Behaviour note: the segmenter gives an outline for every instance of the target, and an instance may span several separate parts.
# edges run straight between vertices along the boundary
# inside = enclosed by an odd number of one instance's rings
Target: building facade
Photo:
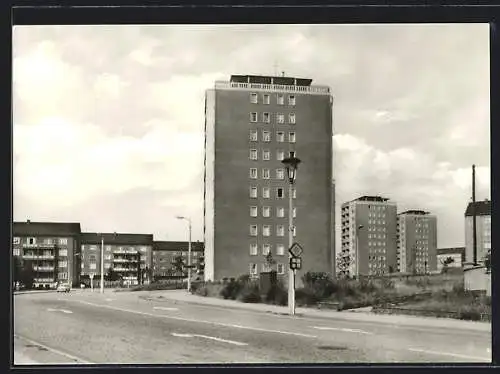
[[[455,247],[451,248],[437,248],[437,271],[441,272],[445,266],[449,268],[462,268],[465,262],[465,247]]]
[[[484,262],[484,258],[491,249],[491,200],[486,200],[482,201],[479,201],[474,204],[469,202],[465,214],[465,263],[473,263],[474,258],[473,245],[473,215],[476,214],[476,232],[477,254],[477,262],[480,264]]]
[[[27,262],[32,267],[34,276],[34,287],[40,287],[53,286],[55,283],[60,282],[78,283],[80,262],[79,257],[79,247],[81,228],[79,223],[34,222],[29,221],[23,222],[14,222],[12,230],[13,240],[13,255],[19,257],[23,262]]]
[[[105,233],[90,233],[86,232],[81,234],[81,274],[85,277],[93,275],[95,281],[99,280],[101,272],[101,243],[104,247],[104,269],[105,275],[108,274],[111,267],[118,278],[130,284],[134,285],[138,283],[138,274],[139,260],[141,271],[153,269],[153,257],[152,253],[153,243],[153,234]],[[147,282],[146,271],[144,273],[146,283]]]
[[[153,246],[153,275],[155,280],[183,278],[184,274],[176,263],[180,257],[184,264],[188,264],[188,242],[168,241],[154,241]],[[192,274],[196,273],[201,261],[204,259],[204,244],[200,242],[191,242],[191,264],[196,266],[192,273]]]
[[[312,80],[283,77],[233,75],[228,82],[216,82],[215,87],[206,91],[205,110],[205,165],[204,212],[205,280],[211,280],[248,274],[256,277],[260,272],[270,270],[265,257],[270,251],[275,261],[274,269],[282,276],[288,272],[288,197],[289,187],[285,169],[281,162],[285,157],[294,156],[301,159],[293,195],[295,240],[304,248],[302,270],[298,271],[298,280],[305,271],[324,271],[333,273],[335,269],[334,242],[334,205],[332,193],[332,96],[328,87],[311,85]]]
[[[339,269],[343,269],[344,274],[354,278],[360,275],[380,275],[397,272],[397,255],[396,234],[397,204],[389,201],[389,199],[378,196],[364,196],[342,204],[341,211],[342,226],[340,260]]]
[[[429,213],[421,210],[409,210],[398,214],[397,220],[397,239],[398,271],[402,273],[423,274],[437,271],[437,218]]]

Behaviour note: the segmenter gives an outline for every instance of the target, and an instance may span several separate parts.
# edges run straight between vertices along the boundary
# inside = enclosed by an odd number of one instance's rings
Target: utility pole
[[[477,242],[476,221],[476,211],[475,184],[475,165],[472,165],[472,215],[473,223],[472,221],[473,227],[473,265],[476,266],[477,264]]]

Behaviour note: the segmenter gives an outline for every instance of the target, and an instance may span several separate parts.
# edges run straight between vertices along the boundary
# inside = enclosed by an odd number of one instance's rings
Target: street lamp
[[[359,276],[359,230],[363,229],[364,227],[364,225],[358,225],[356,228],[356,234],[355,232],[356,238],[356,277],[358,280]]]
[[[186,220],[188,223],[189,232],[188,251],[188,276],[187,287],[189,293],[191,290],[191,232],[192,230],[191,221],[190,217],[178,216],[175,218],[182,220]]]
[[[105,235],[101,234],[101,263],[100,270],[101,274],[100,279],[100,293],[103,294],[104,292],[104,236]]]
[[[283,165],[286,167],[287,174],[289,182],[289,248],[291,248],[293,244],[293,208],[292,204],[293,186],[295,184],[298,166],[301,160],[295,157],[290,157],[282,160]],[[288,279],[288,301],[289,311],[290,315],[295,315],[295,269],[289,268]],[[293,256],[289,253],[289,260]]]

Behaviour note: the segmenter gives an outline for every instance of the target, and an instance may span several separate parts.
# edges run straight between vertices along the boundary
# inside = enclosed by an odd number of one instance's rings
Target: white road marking
[[[245,329],[249,330],[266,332],[275,333],[286,335],[298,336],[310,338],[318,338],[315,335],[305,334],[293,332],[276,330],[266,329],[248,326],[236,325],[218,322],[201,320],[192,319],[180,317],[176,317],[168,315],[161,315],[150,313],[121,308],[105,305],[92,303],[80,300],[77,300],[77,302],[93,306],[121,311],[135,314],[151,316],[151,317],[162,318],[177,320],[188,322],[194,322],[234,328]]]
[[[115,299],[110,298],[106,298],[105,301],[114,301]]]
[[[14,334],[14,337],[18,338],[34,345],[47,349],[47,350],[62,356],[64,356],[80,363],[87,364],[94,364],[94,363],[72,355],[61,351],[50,347],[43,344],[24,337]]]
[[[63,309],[58,309],[48,308],[47,311],[56,312],[62,312],[68,314],[72,314],[72,311],[67,310]]]
[[[177,311],[178,309],[179,308],[163,307],[155,307],[152,309],[160,310],[173,311]]]
[[[221,342],[240,346],[245,346],[249,344],[245,343],[229,340],[219,338],[215,337],[202,335],[198,334],[186,334],[172,333],[173,336],[180,337],[184,337],[188,338],[193,337],[197,337],[206,339],[213,340]]]
[[[357,329],[344,328],[324,327],[314,326],[310,326],[313,328],[319,330],[332,330],[337,331],[348,332],[364,334],[369,335],[373,335],[373,333]]]
[[[467,359],[478,360],[489,362],[491,362],[491,358],[489,358],[474,356],[465,355],[452,353],[442,352],[433,351],[429,351],[421,349],[409,348],[409,351],[421,353],[437,355],[454,357]]]

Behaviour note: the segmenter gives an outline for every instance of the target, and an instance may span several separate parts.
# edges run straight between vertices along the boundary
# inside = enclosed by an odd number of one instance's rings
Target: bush
[[[237,296],[237,300],[246,303],[257,303],[261,302],[261,298],[260,294],[259,289],[256,285],[251,284],[247,284],[241,290]]]
[[[265,301],[268,303],[278,305],[283,305],[281,306],[287,305],[288,301],[288,295],[287,290],[283,287],[281,283],[272,286],[267,293]]]
[[[250,285],[250,277],[247,275],[243,275],[237,278],[239,279],[232,278],[227,282],[225,283],[223,288],[221,289],[220,294],[224,299],[230,299],[235,300],[238,296],[249,283]]]
[[[327,298],[333,294],[338,291],[339,288],[337,284],[328,273],[322,272],[308,272],[303,275],[302,280],[304,284],[304,288],[312,290],[317,298]]]
[[[206,297],[210,294],[209,293],[208,289],[206,285],[201,285],[203,286],[195,287],[193,290],[194,294],[201,296]]]
[[[295,295],[296,303],[301,306],[308,306],[317,304],[321,299],[312,289],[308,288],[301,288],[296,290]]]

